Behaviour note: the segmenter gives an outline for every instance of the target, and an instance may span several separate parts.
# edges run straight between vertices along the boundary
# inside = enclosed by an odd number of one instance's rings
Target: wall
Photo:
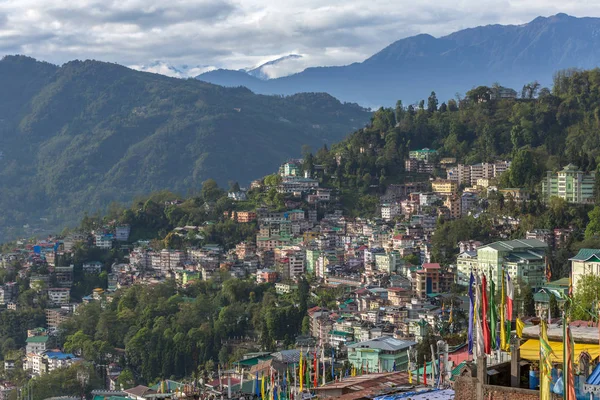
[[[484,399],[503,400],[539,400],[539,391],[525,389],[487,385],[483,385],[483,389]],[[551,400],[556,400],[563,399],[563,397],[555,394],[552,394]],[[457,396],[458,399],[463,397]]]

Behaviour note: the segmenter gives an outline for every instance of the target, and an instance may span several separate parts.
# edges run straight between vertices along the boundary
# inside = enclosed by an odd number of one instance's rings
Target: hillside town
[[[333,297],[306,310],[306,328],[287,346],[277,341],[275,351],[248,351],[242,358],[219,366],[212,379],[175,381],[166,376],[153,386],[138,384],[126,387],[120,377],[126,366],[123,357],[111,357],[106,364],[93,366],[102,373],[103,386],[94,388],[94,396],[135,399],[178,398],[192,395],[237,397],[257,395],[266,375],[268,391],[279,390],[281,397],[310,396],[357,399],[389,395],[422,398],[476,399],[495,391],[511,399],[526,378],[528,388],[536,388],[526,375],[539,369],[540,353],[531,349],[538,337],[538,325],[547,323],[554,339],[563,319],[553,309],[565,303],[581,279],[590,274],[600,275],[600,249],[582,248],[568,260],[569,278],[553,279],[549,260],[568,245],[578,233],[569,228],[531,229],[518,238],[520,218],[509,215],[493,214],[491,232],[451,244],[452,254],[436,255],[435,237],[442,220],[478,219],[498,196],[517,207],[530,199],[528,193],[520,188],[498,189],[497,180],[511,168],[508,160],[470,165],[456,164],[455,159],[439,159],[433,149],[411,151],[404,167],[424,179],[390,186],[380,197],[377,218],[363,218],[344,216],[336,188],[320,187],[318,164],[312,173],[302,171],[302,160],[291,160],[282,165],[277,175],[252,182],[249,190],[235,187],[226,194],[233,207],[218,216],[222,220],[255,227],[253,237],[229,247],[204,241],[206,225],[175,227],[167,236],[178,246],[155,248],[153,238],[131,241],[132,226],[109,220],[91,230],[79,229],[43,240],[19,240],[9,246],[0,256],[3,282],[0,288],[1,313],[15,313],[24,308],[40,309],[45,319],[37,326],[23,327],[24,343],[14,343],[5,354],[0,399],[8,399],[19,388],[11,379],[23,373],[30,377],[39,377],[70,366],[89,362],[76,347],[66,351],[60,328],[90,302],[104,307],[127,288],[137,285],[153,286],[170,281],[182,289],[199,281],[219,283],[229,279],[246,280],[273,288],[276,296],[291,296],[306,281],[315,299],[320,288],[330,292]],[[472,350],[473,276],[496,288],[501,303],[510,282],[512,292],[507,344],[494,351]],[[542,184],[542,200],[549,201],[556,197],[573,204],[590,204],[596,179],[570,164],[556,174],[548,173]],[[579,366],[584,383],[600,354],[596,322],[572,322],[575,348],[590,359]],[[267,192],[273,189],[285,198],[285,209],[236,207],[249,200],[249,191]],[[243,347],[257,338],[230,338]],[[288,376],[307,367],[307,379]],[[578,385],[592,395],[600,386]],[[184,199],[167,201],[169,206],[178,207]],[[186,245],[188,239],[194,239],[199,245]]]

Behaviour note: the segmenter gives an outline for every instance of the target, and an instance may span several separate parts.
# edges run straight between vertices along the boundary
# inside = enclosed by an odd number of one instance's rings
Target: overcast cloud
[[[420,0],[356,0],[103,0],[0,0],[0,54],[24,54],[58,64],[74,59],[93,59],[114,62],[138,68],[151,65],[146,69],[176,76],[183,76],[217,67],[237,69],[254,66],[293,52],[303,56],[269,68],[270,76],[279,76],[317,65],[340,65],[361,61],[396,40],[419,33],[429,33],[437,37],[463,28],[489,24],[522,24],[540,15],[546,16],[562,12],[577,16],[600,16],[600,2],[593,0],[536,0],[520,1],[498,0]],[[170,70],[167,65],[184,66],[177,71]]]

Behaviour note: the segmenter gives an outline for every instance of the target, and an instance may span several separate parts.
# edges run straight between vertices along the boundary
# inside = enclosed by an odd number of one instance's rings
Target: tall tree
[[[438,107],[438,100],[435,91],[432,91],[429,97],[428,98],[427,105],[427,109],[429,112],[433,112],[437,111]]]

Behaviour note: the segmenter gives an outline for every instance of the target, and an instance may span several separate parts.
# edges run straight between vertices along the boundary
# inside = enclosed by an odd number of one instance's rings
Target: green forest
[[[72,61],[59,67],[22,56],[8,56],[0,60],[0,205],[0,241],[20,235],[24,224],[44,227],[49,231],[56,231],[68,224],[76,224],[85,212],[103,211],[111,201],[131,201],[134,197],[165,189],[184,195],[199,189],[203,181],[212,178],[222,185],[232,178],[244,184],[270,172],[287,159],[298,155],[303,145],[319,148],[325,143],[334,143],[367,122],[372,113],[354,104],[343,104],[325,93],[307,93],[284,97],[257,95],[244,88],[225,88],[192,79],[178,79],[136,71],[114,64],[91,61]]]
[[[154,286],[135,285],[117,294],[113,301],[103,307],[98,301],[81,307],[76,315],[62,326],[62,331],[65,351],[81,354],[87,360],[102,364],[107,361],[107,356],[121,361],[138,383],[153,383],[160,379],[180,379],[184,377],[197,377],[216,370],[215,362],[227,365],[242,357],[244,353],[262,349],[275,350],[275,341],[281,341],[286,347],[293,345],[296,335],[308,326],[302,322],[309,303],[309,283],[301,280],[299,289],[292,294],[281,296],[276,295],[272,285],[258,285],[252,282],[238,279],[227,279],[223,276],[224,281],[196,281],[185,289],[177,289],[174,280]],[[241,337],[254,337],[257,341],[247,340],[245,345],[229,346],[227,340]]]

